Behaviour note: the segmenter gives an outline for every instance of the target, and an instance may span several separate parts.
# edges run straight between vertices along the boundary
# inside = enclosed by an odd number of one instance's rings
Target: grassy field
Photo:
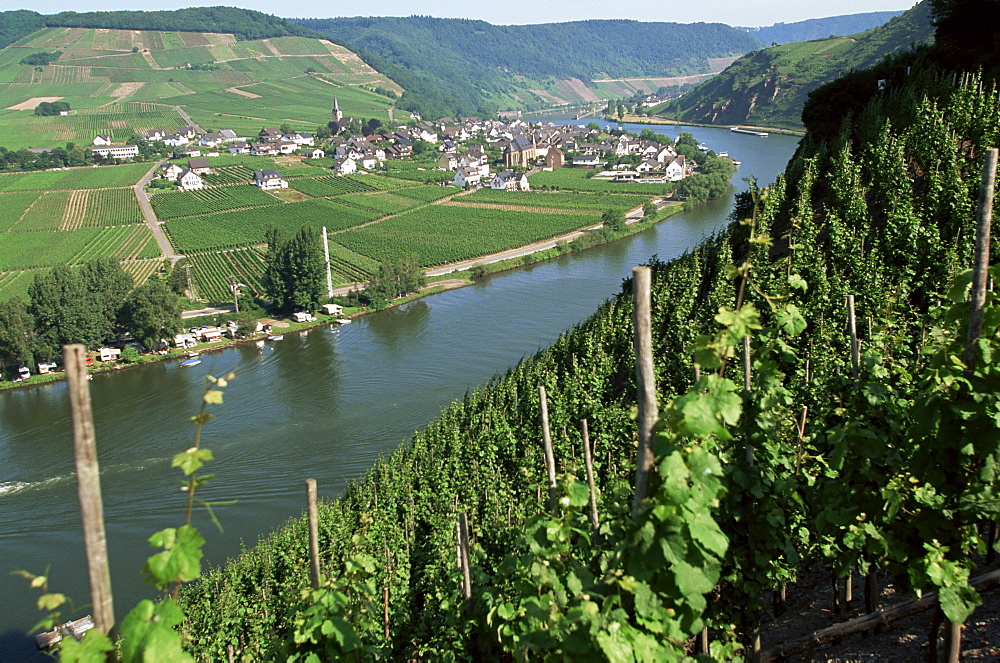
[[[127,164],[123,165],[64,169],[60,171],[47,171],[8,173],[0,174],[0,191],[46,191],[56,189],[86,189],[122,187],[134,185],[152,166],[151,164]]]

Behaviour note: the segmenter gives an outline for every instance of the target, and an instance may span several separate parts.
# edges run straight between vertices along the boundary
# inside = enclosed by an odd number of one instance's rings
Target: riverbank
[[[679,121],[666,118],[642,116],[631,114],[625,114],[621,120],[605,117],[606,121],[611,122],[651,125],[671,125],[721,129],[731,129],[735,127],[756,131],[800,137],[805,135],[805,131],[776,127],[743,125],[718,125],[685,121]]]

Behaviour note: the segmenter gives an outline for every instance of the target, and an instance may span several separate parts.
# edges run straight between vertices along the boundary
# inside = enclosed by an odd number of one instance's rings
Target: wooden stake
[[[648,489],[648,476],[653,466],[653,432],[658,416],[655,389],[655,378],[652,351],[651,328],[651,270],[647,265],[633,268],[634,303],[635,307],[634,324],[634,341],[636,356],[636,373],[638,412],[638,444],[636,466],[635,491],[633,505],[633,517],[637,516]]]
[[[463,593],[465,601],[465,609],[467,613],[471,610],[472,602],[471,577],[469,562],[469,534],[467,516],[465,512],[460,512],[459,517],[460,551],[463,574]]]
[[[590,511],[592,531],[592,544],[595,548],[599,546],[599,521],[597,505],[597,495],[595,484],[593,471],[592,452],[590,445],[588,423],[584,418],[581,422],[583,448],[586,471],[590,494]]]
[[[63,346],[64,364],[67,373],[73,430],[75,461],[78,484],[78,497],[80,505],[95,625],[97,629],[106,634],[111,631],[115,623],[110,575],[97,454],[85,357],[85,347],[78,344]]]
[[[963,361],[966,367],[966,375],[970,374],[974,368],[975,358],[975,347],[982,330],[983,311],[985,303],[989,261],[991,226],[995,179],[997,167],[998,149],[992,148],[986,151],[980,191],[974,264],[968,330]]]
[[[749,404],[751,389],[751,381],[752,379],[751,368],[750,340],[749,336],[744,336],[742,341],[743,353],[744,383],[744,392],[745,404]],[[748,465],[753,466],[755,461],[754,456],[754,446],[748,441],[745,447],[745,458]]]
[[[797,435],[798,441],[796,463],[796,476],[799,474],[803,455],[803,446],[805,426],[808,410],[808,406],[803,406],[799,423],[797,429]]]
[[[309,536],[310,570],[313,589],[318,589],[322,582],[320,570],[318,531],[317,486],[315,479],[310,478],[305,481],[306,485],[308,512]]]
[[[384,636],[387,641],[390,639],[390,630],[389,607],[390,590],[387,585],[384,589]]]
[[[544,452],[547,472],[548,476],[549,510],[554,516],[557,512],[557,489],[555,463],[550,434],[546,392],[544,385],[539,385],[538,389],[540,402]]]
[[[857,382],[860,376],[860,345],[857,334],[855,311],[855,300],[854,295],[847,295],[848,322],[851,345],[851,355],[853,379]]]

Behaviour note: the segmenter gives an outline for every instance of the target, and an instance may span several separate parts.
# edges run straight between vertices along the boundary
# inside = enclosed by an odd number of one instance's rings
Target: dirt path
[[[174,252],[161,227],[161,223],[157,218],[153,210],[145,187],[152,178],[163,161],[158,161],[140,180],[133,188],[146,221],[155,239],[163,257],[170,260],[172,265],[184,256]]]

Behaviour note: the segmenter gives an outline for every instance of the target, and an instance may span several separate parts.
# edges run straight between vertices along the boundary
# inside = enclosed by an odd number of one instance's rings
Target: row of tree
[[[28,290],[28,301],[16,298],[0,302],[0,361],[32,366],[36,361],[59,357],[62,345],[77,343],[95,348],[124,332],[150,349],[154,349],[159,340],[177,333],[181,327],[179,297],[160,278],[154,278],[135,288],[132,277],[113,258],[101,256],[78,267],[59,265],[46,274],[37,276]]]

